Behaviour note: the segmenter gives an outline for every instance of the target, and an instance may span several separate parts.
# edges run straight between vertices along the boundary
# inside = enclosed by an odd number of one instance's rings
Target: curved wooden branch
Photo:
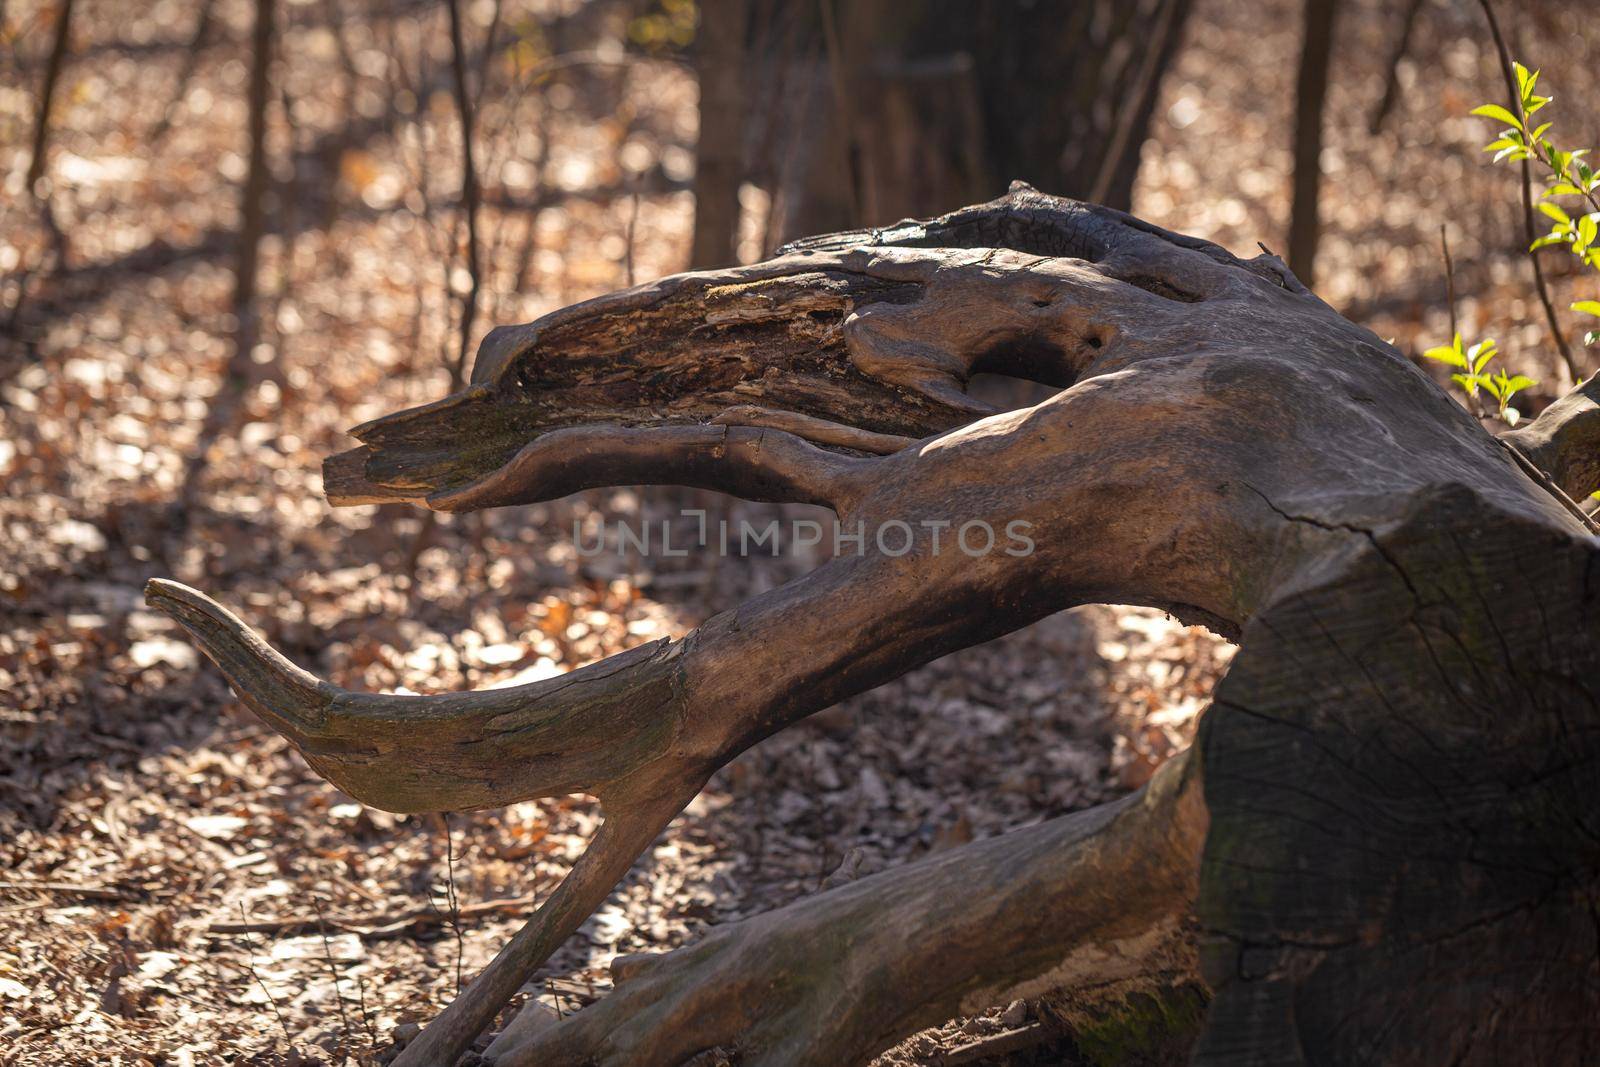
[[[395,812],[466,810],[503,805],[520,799],[588,792],[606,799],[609,785],[624,780],[661,755],[681,733],[684,643],[655,642],[562,676],[512,688],[430,696],[353,693],[314,678],[271,649],[235,616],[199,592],[173,582],[152,579],[146,590],[148,603],[176,618],[220,667],[243,702],[292,742],[321,775],[364,803]]]
[[[400,1067],[423,1067],[453,1062],[493,1020],[500,1009],[567,938],[601,905],[652,841],[697,793],[704,780],[654,782],[627,805],[606,805],[604,822],[569,873],[522,928],[457,998],[412,1042],[395,1062]]]
[[[587,488],[631,483],[671,484],[720,489],[753,500],[815,503],[844,512],[862,492],[871,463],[817,448],[801,437],[782,431],[727,423],[741,409],[731,409],[708,425],[672,425],[644,428],[604,425],[570,427],[540,435],[497,470],[472,485],[430,493],[426,503],[440,511],[464,511],[564,496]]]
[[[494,1067],[677,1067],[708,1048],[735,1049],[741,1067],[828,1067],[859,1062],[921,1028],[1014,999],[1052,994],[1062,1014],[1087,1030],[1126,1013],[1140,997],[1163,997],[1174,987],[1198,982],[1192,909],[1206,820],[1198,763],[1185,753],[1166,764],[1145,789],[1123,800],[963,847],[802,899],[782,909],[714,929],[697,943],[665,955],[632,959],[618,974],[616,992],[572,1016],[491,1046],[487,1056]],[[797,990],[774,1011],[773,990]]]

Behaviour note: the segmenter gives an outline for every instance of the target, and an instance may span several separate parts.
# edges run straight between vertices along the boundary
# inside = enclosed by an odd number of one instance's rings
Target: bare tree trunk
[[[831,228],[879,225],[940,210],[949,203],[988,196],[1017,178],[1062,195],[1084,197],[1099,193],[1104,204],[1129,208],[1134,177],[1163,76],[1176,55],[1192,4],[1189,0],[1086,0],[1082,3],[985,5],[924,0],[854,0],[837,6],[838,40],[826,68],[813,75],[821,87],[797,133],[810,160],[798,169],[803,184],[784,193],[792,201],[784,232],[789,237]]]
[[[1291,270],[1309,285],[1315,283],[1314,265],[1320,236],[1321,155],[1323,146],[1324,110],[1328,85],[1338,0],[1305,0],[1302,45],[1297,84],[1293,158],[1292,198],[1288,259]]]
[[[46,269],[52,261],[57,271],[65,265],[68,253],[66,236],[55,219],[49,193],[42,181],[47,171],[47,154],[52,106],[58,82],[70,48],[71,18],[74,0],[62,0],[56,24],[44,79],[37,102],[30,160],[25,179],[28,194],[33,198],[39,214],[39,221],[49,236],[50,252],[41,255],[38,263],[23,268],[13,281],[16,295],[6,318],[6,331],[15,331],[21,319],[28,297],[30,281],[33,275]]]
[[[271,100],[271,74],[275,37],[275,0],[256,0],[251,49],[251,66],[248,90],[248,159],[246,179],[240,195],[240,216],[232,307],[234,322],[232,347],[220,386],[211,401],[179,497],[184,510],[192,506],[208,466],[210,447],[235,417],[240,403],[259,374],[256,352],[261,339],[259,267],[261,242],[266,228],[266,197],[270,176],[266,138],[267,115]]]
[[[260,247],[266,224],[265,199],[270,176],[266,139],[267,115],[271,99],[270,75],[274,48],[276,0],[256,0],[256,12],[252,36],[252,61],[249,86],[248,121],[248,168],[240,204],[241,220],[235,274],[233,304],[236,326],[233,358],[237,377],[254,362],[254,350],[260,338],[259,305],[259,285]]]
[[[665,279],[489,334],[466,390],[357,428],[362,446],[328,461],[324,483],[335,504],[411,500],[445,512],[528,503],[603,484],[677,484],[831,507],[845,530],[911,529],[907,551],[864,548],[712,619],[679,642],[661,641],[523,688],[420,697],[347,692],[299,670],[208,597],[170,582],[151,582],[148,598],[187,627],[249,705],[297,746],[314,769],[361,801],[396,811],[474,808],[582,791],[600,799],[606,823],[566,880],[475,982],[395,1060],[399,1067],[452,1063],[717,768],[768,735],[929,660],[1082,602],[1152,604],[1241,642],[1192,750],[1131,799],[827,892],[619,971],[614,994],[555,1025],[522,1027],[493,1053],[497,1067],[676,1067],[734,1049],[742,1067],[859,1063],[930,1020],[1052,990],[1082,1041],[1103,1048],[1164,1019],[1200,1063],[1585,1064],[1600,1054],[1600,965],[1592,939],[1600,901],[1600,540],[1551,486],[1593,489],[1596,396],[1582,390],[1499,441],[1397,351],[1320,302],[1273,256],[1244,261],[1209,243],[1019,185],[1005,198],[934,219],[798,242],[764,264]],[[998,412],[966,394],[967,380],[988,370],[1058,387],[1034,406]],[[973,528],[1001,539],[972,553]],[[1028,550],[1002,550],[1020,529]]]
[[[1126,103],[1116,109],[1115,123],[1089,197],[1092,202],[1131,206],[1132,190],[1137,173],[1140,151],[1157,99],[1161,78],[1173,60],[1190,7],[1190,0],[1164,0],[1154,16],[1150,42],[1140,58],[1137,72],[1130,84]]]
[[[695,183],[695,217],[690,269],[703,269],[735,263],[740,215],[739,191],[743,178],[743,154],[746,88],[743,73],[750,0],[702,0],[695,63],[700,88],[699,121]]]
[[[1426,0],[1407,0],[1407,5],[1401,19],[1399,32],[1396,36],[1390,59],[1386,67],[1384,91],[1369,120],[1368,129],[1371,134],[1378,134],[1398,99],[1400,90],[1400,66],[1408,58],[1418,18]]]
[[[185,51],[172,96],[150,135],[151,142],[159,142],[169,130],[173,119],[187,94],[190,83],[199,65],[211,32],[215,0],[201,0],[194,32],[188,47]]]
[[[43,83],[37,103],[30,161],[26,177],[26,187],[37,196],[37,183],[45,175],[51,110],[57,86],[70,46],[71,18],[74,0],[62,0],[57,18]]]
[[[463,379],[475,321],[481,282],[479,223],[480,194],[473,142],[475,133],[473,99],[468,93],[466,77],[466,57],[459,0],[447,0],[452,50],[452,74],[462,138],[462,181],[461,202],[467,230],[467,266],[469,285],[463,297],[459,328],[459,346],[451,377],[453,388],[458,387]]]

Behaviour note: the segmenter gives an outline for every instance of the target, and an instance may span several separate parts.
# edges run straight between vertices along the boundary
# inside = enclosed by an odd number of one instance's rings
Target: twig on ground
[[[205,932],[211,936],[234,936],[247,933],[259,933],[277,936],[290,936],[316,932],[324,928],[336,932],[353,933],[364,940],[378,940],[401,936],[443,924],[448,918],[436,908],[428,907],[397,914],[389,913],[327,920],[297,916],[243,923],[212,923]],[[540,897],[529,896],[483,901],[462,906],[457,910],[460,918],[470,918],[528,911],[536,907]]]
[[[462,986],[462,966],[464,951],[463,933],[460,921],[460,907],[455,885],[453,847],[453,839],[448,812],[441,812],[441,818],[445,834],[447,861],[447,900],[450,910],[450,919],[457,945],[456,968],[456,993],[460,994]]]
[[[246,967],[261,989],[269,1004],[284,1034],[288,1047],[293,1048],[293,1038],[276,1000],[254,966],[254,938],[246,931],[243,937],[247,948]],[[250,924],[242,901],[239,905],[242,923],[247,926]]]
[[[321,922],[322,912],[320,900],[313,894],[312,902],[318,916],[324,950],[324,958],[332,981],[341,1022],[342,1039],[340,1046],[340,1064],[348,1062],[351,1042],[350,1026],[326,924]]]
[[[56,882],[0,881],[0,892],[36,892],[83,897],[89,899],[117,901],[129,899],[133,894],[129,891],[112,886],[90,885]]]
[[[1495,439],[1508,451],[1521,470],[1550,494],[1592,534],[1600,534],[1600,524],[1575,500],[1509,440],[1504,437],[1496,435]]]
[[[552,1008],[558,1020],[564,1018],[566,1014],[563,1010],[559,991],[552,986],[551,979],[547,977],[543,982],[544,991],[551,1001]],[[539,995],[535,994],[531,999],[535,1001],[539,1000]]]

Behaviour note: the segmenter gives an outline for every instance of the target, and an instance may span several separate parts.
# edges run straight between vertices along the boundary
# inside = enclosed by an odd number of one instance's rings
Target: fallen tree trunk
[[[1128,1036],[1180,1015],[1163,993],[1195,981],[1185,947],[1198,929],[1198,974],[1214,995],[1193,1053],[1197,1063],[1580,1063],[1600,1050],[1597,884],[1600,880],[1600,561],[1585,519],[1537,479],[1586,493],[1593,397],[1577,395],[1500,443],[1397,352],[1331,311],[1268,255],[1249,261],[1122,214],[1015,188],[1007,198],[930,221],[800,242],[758,266],[668,279],[491,334],[463,393],[356,429],[363,446],[328,462],[327,489],[335,503],[406,500],[454,511],[548,499],[596,484],[671,483],[829,505],[864,545],[690,633],[521,689],[427,697],[348,694],[291,666],[208,598],[169,583],[151,583],[151,599],[189,627],[249,705],[292,740],[317,770],[362,801],[402,811],[481,807],[582,790],[601,799],[607,822],[575,870],[492,965],[399,1058],[400,1065],[450,1064],[712,773],[761,737],[917,665],[1078,603],[1153,604],[1242,642],[1192,754],[1137,799],[839,889],[736,926],[647,965],[605,1002],[495,1049],[498,1064],[677,1064],[719,1047],[747,1065],[859,1062],[914,1027],[1025,989],[1054,986],[1085,1033]],[[1062,390],[1032,408],[994,413],[965,395],[966,379],[980,370],[1023,376]],[[972,530],[1025,531],[1028,551],[970,551]],[[940,952],[902,935],[921,922]]]

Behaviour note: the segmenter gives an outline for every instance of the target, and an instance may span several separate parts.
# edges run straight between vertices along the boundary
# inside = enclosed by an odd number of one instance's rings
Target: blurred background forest
[[[350,803],[243,709],[170,622],[142,607],[142,582],[165,575],[217,592],[298,662],[348,688],[435,692],[544,678],[696,623],[815,564],[816,558],[578,556],[572,533],[630,515],[674,519],[685,504],[752,519],[773,508],[677,490],[610,491],[454,520],[399,507],[328,508],[319,468],[357,422],[445,395],[487,329],[673,271],[761,258],[790,236],[936,213],[1001,194],[1010,179],[1115,205],[1251,256],[1258,241],[1287,256],[1335,308],[1413,354],[1449,340],[1452,316],[1439,231],[1448,234],[1461,333],[1498,338],[1505,365],[1541,381],[1521,406],[1533,412],[1569,385],[1533,291],[1517,173],[1480,151],[1496,130],[1469,110],[1506,92],[1478,3],[1467,0],[820,0],[5,0],[0,5],[0,937],[0,1063],[372,1063],[480,968],[575,857],[597,821],[584,797],[446,817],[395,817]],[[764,911],[834,882],[1101,801],[1136,786],[1186,740],[1231,646],[1140,608],[1078,610],[937,663],[763,743],[717,777],[605,907],[524,992],[565,1013],[604,991],[611,956],[684,944],[701,927]],[[1600,141],[1600,36],[1578,0],[1531,0],[1503,13],[1513,54],[1543,74],[1567,146]],[[884,1064],[1074,1062],[1070,1039],[1004,1058],[980,1056],[982,1039],[1041,1010],[1024,1003],[910,1038]],[[1571,343],[1582,333],[1567,304],[1596,295],[1564,253],[1544,263]]]

